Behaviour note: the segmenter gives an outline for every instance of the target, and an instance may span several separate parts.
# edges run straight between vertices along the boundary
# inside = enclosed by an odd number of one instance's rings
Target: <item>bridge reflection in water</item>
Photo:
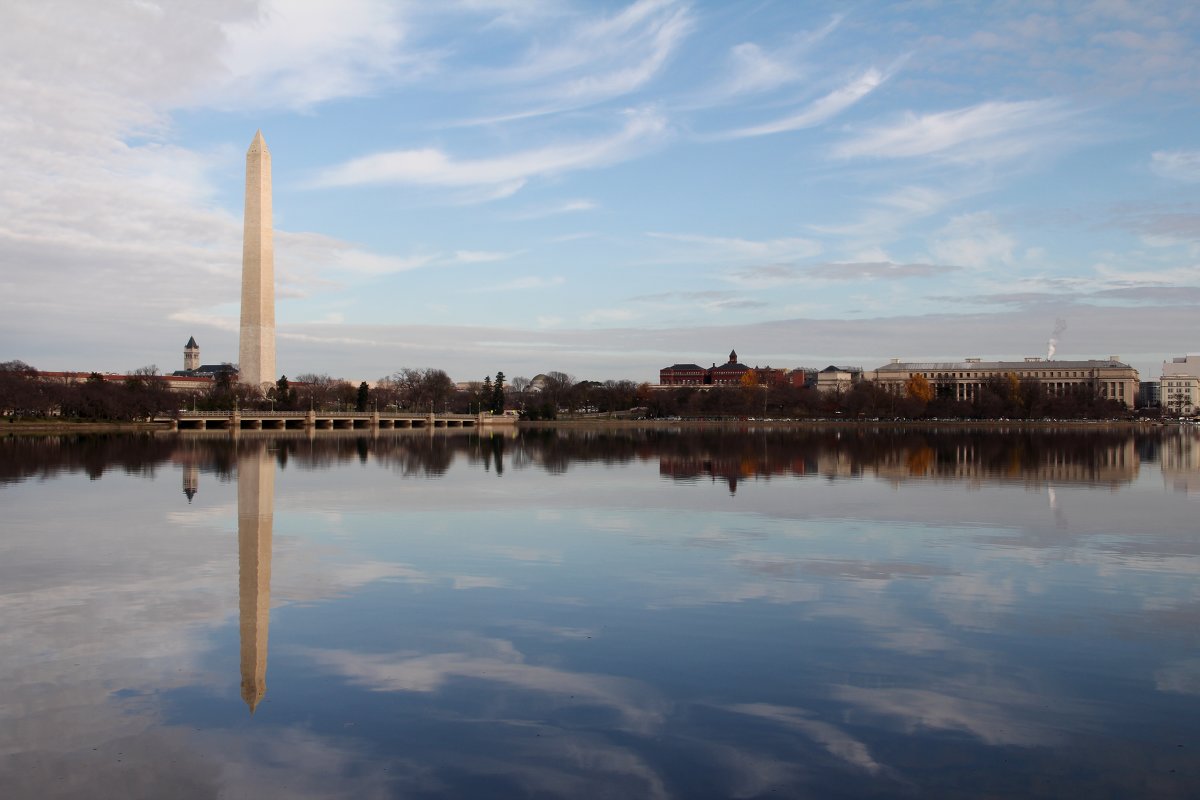
[[[269,628],[275,462],[267,447],[267,442],[262,442],[239,448],[237,461],[239,574],[239,603],[241,696],[253,714],[266,692],[265,682]]]

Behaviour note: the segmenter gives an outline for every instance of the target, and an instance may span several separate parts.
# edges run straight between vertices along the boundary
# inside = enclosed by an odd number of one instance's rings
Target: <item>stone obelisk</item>
[[[275,464],[264,444],[239,452],[237,460],[239,575],[239,601],[241,696],[253,714],[265,694],[270,604],[274,484]]]
[[[258,130],[247,152],[239,356],[239,382],[258,387],[275,381],[274,252],[273,246],[271,157],[262,134]]]

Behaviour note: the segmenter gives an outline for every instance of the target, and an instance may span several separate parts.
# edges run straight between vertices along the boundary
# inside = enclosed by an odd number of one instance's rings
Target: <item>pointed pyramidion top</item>
[[[249,152],[259,151],[268,152],[268,149],[261,131],[261,129],[256,131],[255,136],[250,145]]]

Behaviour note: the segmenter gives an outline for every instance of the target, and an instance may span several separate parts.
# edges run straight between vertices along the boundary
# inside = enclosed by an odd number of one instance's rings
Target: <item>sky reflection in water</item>
[[[7,797],[550,797],[1193,796],[1200,791],[1200,628],[1199,441],[1194,430],[1147,433],[635,431],[528,431],[518,437],[415,433],[353,434],[7,439],[0,441],[0,675],[0,783]]]

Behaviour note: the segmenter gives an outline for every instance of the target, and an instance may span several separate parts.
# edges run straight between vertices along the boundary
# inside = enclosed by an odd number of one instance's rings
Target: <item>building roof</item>
[[[671,366],[663,368],[663,370],[682,370],[703,371],[704,368],[696,364],[675,364]]]
[[[198,349],[198,345],[195,340],[193,335],[189,339],[185,346],[185,349]]]
[[[238,370],[236,366],[226,363],[221,364],[209,364],[203,365],[193,370],[177,370],[171,374],[176,377],[201,377],[212,376],[221,373],[237,374]]]
[[[751,368],[741,363],[731,362],[727,362],[727,363],[711,368],[711,372],[743,372],[747,371]]]
[[[819,371],[822,373],[839,372],[858,373],[863,371],[861,367],[853,366],[846,366],[830,365]]]
[[[1050,360],[1040,359],[1035,361],[968,361],[950,362],[905,362],[891,363],[878,368],[876,372],[903,371],[966,371],[982,369],[1016,371],[1035,369],[1085,369],[1108,368],[1131,368],[1129,365],[1114,359],[1080,360]]]

